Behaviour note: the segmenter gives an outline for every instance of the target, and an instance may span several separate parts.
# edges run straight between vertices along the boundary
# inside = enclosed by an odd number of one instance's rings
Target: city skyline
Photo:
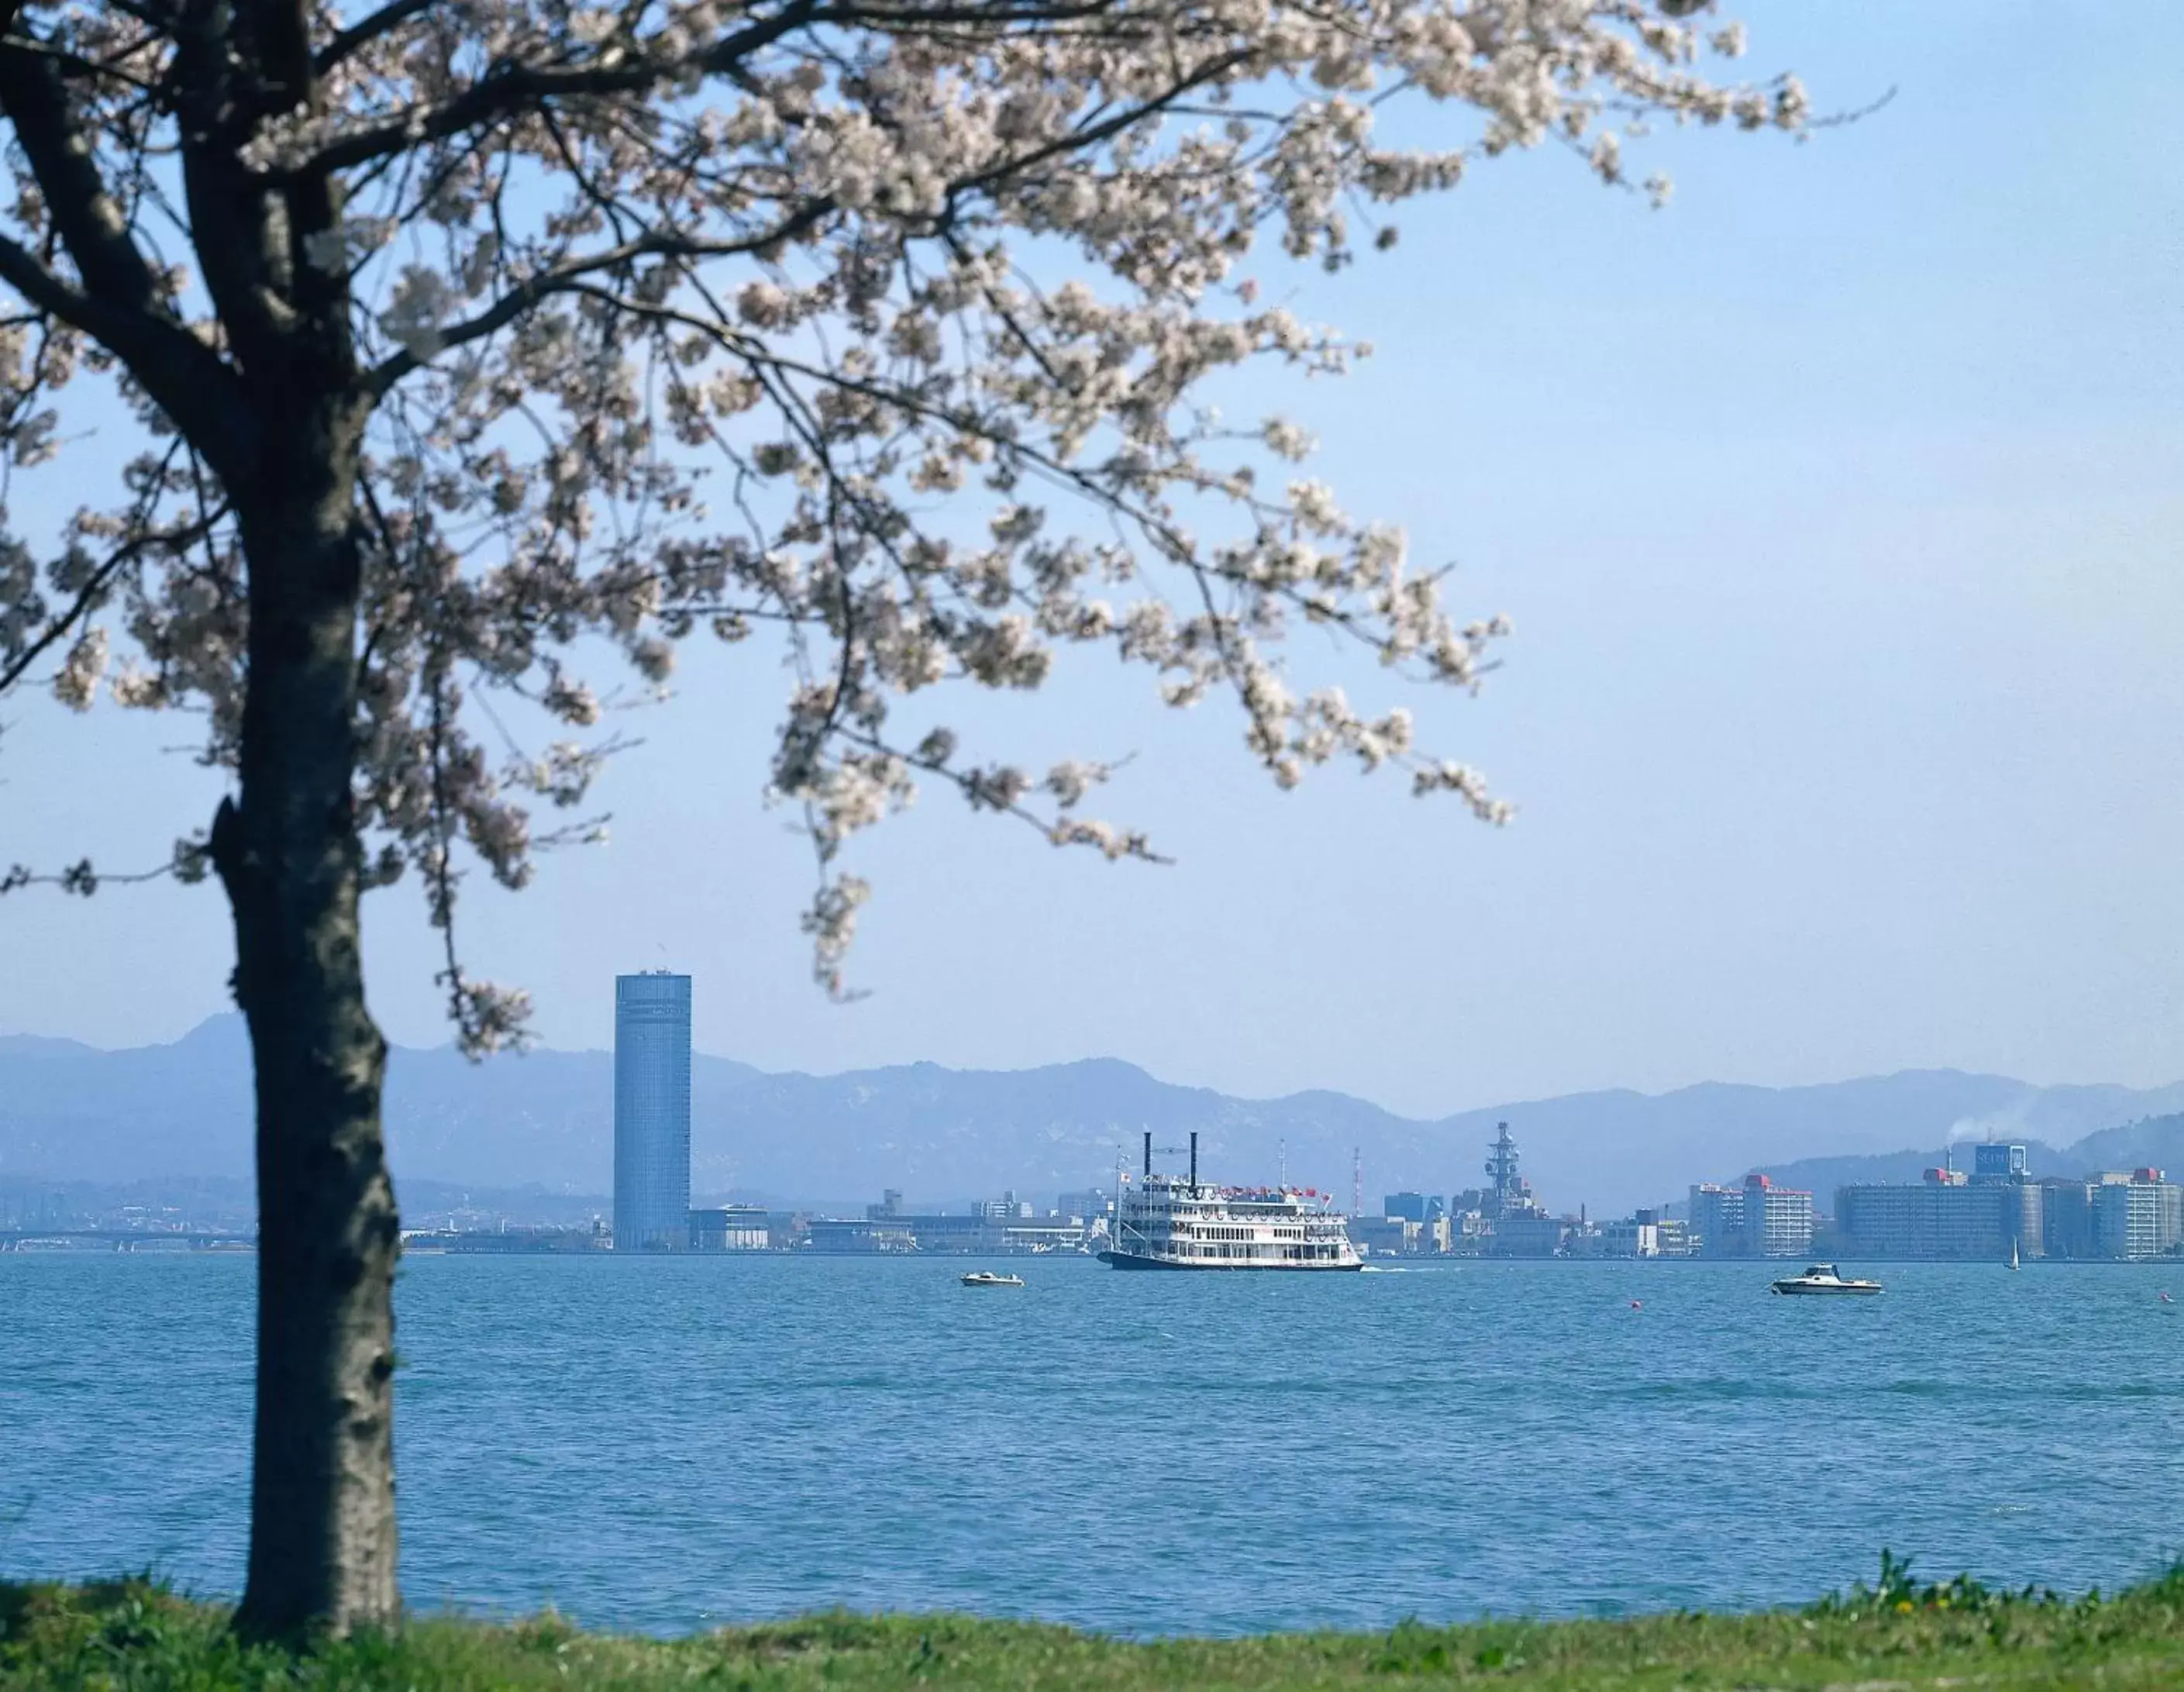
[[[691,1057],[694,1190],[833,1201],[895,1184],[923,1199],[953,1199],[1006,1186],[1045,1192],[1080,1184],[1112,1165],[1117,1141],[1150,1124],[1171,1144],[1194,1127],[1212,1131],[1209,1167],[1237,1178],[1262,1178],[1283,1166],[1306,1184],[1347,1189],[1352,1150],[1362,1148],[1371,1188],[1471,1186],[1474,1140],[1510,1119],[1527,1144],[1526,1172],[1558,1201],[1610,1211],[1663,1202],[1696,1180],[1727,1181],[1807,1160],[1828,1166],[1809,1185],[1858,1177],[1851,1166],[1916,1175],[1917,1158],[1942,1161],[1947,1143],[1997,1137],[2084,1149],[2090,1167],[2184,1160],[2161,1145],[2097,1151],[2087,1138],[2130,1138],[2129,1124],[2184,1113],[2184,1088],[2041,1089],[2003,1078],[1920,1071],[1790,1090],[1706,1085],[1660,1095],[1618,1092],[1514,1101],[1436,1117],[1402,1117],[1368,1099],[1323,1089],[1257,1100],[1190,1086],[1111,1059],[1016,1071],[955,1070],[935,1065],[812,1075],[765,1071],[697,1050]],[[106,1054],[68,1043],[0,1039],[0,1169],[81,1178],[114,1170],[189,1177],[248,1175],[248,1055],[239,1018],[211,1020],[182,1043]],[[443,1047],[392,1052],[387,1123],[400,1193],[416,1181],[501,1188],[537,1182],[556,1192],[611,1192],[615,1056],[551,1049],[476,1066]]]

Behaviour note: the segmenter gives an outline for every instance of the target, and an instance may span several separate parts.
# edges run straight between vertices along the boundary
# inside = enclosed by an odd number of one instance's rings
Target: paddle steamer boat
[[[1143,1176],[1119,1186],[1114,1235],[1100,1260],[1121,1269],[1355,1272],[1363,1265],[1348,1235],[1346,1219],[1327,1198],[1308,1188],[1228,1187],[1200,1183],[1197,1166],[1197,1133],[1190,1135],[1190,1169],[1187,1180],[1152,1171],[1151,1133],[1145,1134]]]

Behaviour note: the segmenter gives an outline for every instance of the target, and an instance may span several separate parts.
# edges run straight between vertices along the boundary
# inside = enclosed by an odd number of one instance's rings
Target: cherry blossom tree
[[[1395,238],[1394,210],[1509,149],[1558,144],[1605,182],[1662,199],[1668,185],[1626,178],[1625,147],[1658,124],[1797,131],[1808,120],[1797,81],[1735,82],[1705,68],[1741,53],[1741,31],[1696,0],[389,0],[370,10],[282,0],[122,0],[8,8],[0,73],[13,198],[0,217],[0,447],[11,508],[39,487],[63,520],[0,524],[0,691],[36,686],[70,709],[192,710],[228,794],[161,871],[225,888],[254,1064],[261,1247],[252,1528],[242,1625],[276,1636],[390,1624],[398,1615],[391,1434],[397,1213],[380,1137],[383,1042],[366,1009],[358,950],[360,895],[407,878],[449,938],[443,982],[460,1043],[476,1054],[521,1037],[526,999],[467,974],[452,938],[465,870],[521,888],[539,848],[593,833],[586,790],[613,746],[602,699],[664,688],[682,643],[773,637],[794,658],[770,788],[807,818],[820,874],[805,921],[822,983],[835,990],[866,885],[841,867],[844,843],[930,783],[1108,858],[1150,855],[1146,839],[1084,812],[1108,770],[1089,760],[1036,771],[979,759],[914,695],[948,682],[1030,691],[1069,647],[1100,647],[1141,668],[1170,704],[1233,701],[1249,754],[1284,787],[1334,759],[1384,767],[1494,821],[1503,811],[1473,770],[1414,746],[1411,716],[1295,683],[1276,656],[1284,631],[1317,623],[1405,675],[1468,690],[1502,624],[1456,620],[1396,530],[1352,517],[1299,468],[1312,443],[1285,420],[1228,426],[1201,401],[1206,381],[1253,362],[1334,374],[1365,350],[1258,299],[1239,265],[1262,247],[1333,271]],[[498,693],[552,737],[504,752],[485,705]],[[98,885],[88,862],[15,867],[0,884]],[[105,404],[97,431],[71,429],[71,407]]]

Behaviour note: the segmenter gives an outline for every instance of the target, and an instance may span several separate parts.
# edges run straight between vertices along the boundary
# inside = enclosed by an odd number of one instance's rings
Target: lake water
[[[1878,1300],[1773,1299],[1763,1264],[1435,1264],[1338,1277],[1118,1275],[1084,1260],[1021,1261],[1022,1291],[965,1291],[948,1261],[769,1257],[644,1260],[415,1256],[402,1271],[397,1440],[408,1602],[502,1612],[553,1603],[587,1623],[675,1631],[833,1606],[1028,1615],[1128,1634],[1387,1626],[1405,1617],[1595,1613],[1801,1601],[1872,1572],[1885,1545],[1925,1572],[2080,1590],[2151,1576],[2184,1550],[2184,1320],[2157,1295],[2184,1267],[1898,1265]],[[233,1593],[243,1567],[254,1261],[247,1256],[0,1254],[0,1576],[73,1576],[152,1567],[200,1592]]]

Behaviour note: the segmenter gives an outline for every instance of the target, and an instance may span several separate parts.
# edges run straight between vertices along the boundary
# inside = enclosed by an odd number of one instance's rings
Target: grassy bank
[[[225,1631],[226,1613],[136,1582],[86,1588],[0,1586],[0,1685],[10,1689],[462,1689],[554,1687],[856,1689],[929,1686],[1089,1692],[1149,1688],[1378,1688],[1453,1684],[1512,1688],[1692,1688],[2149,1687],[2184,1685],[2184,1572],[2110,1599],[1992,1594],[1969,1582],[1919,1587],[1892,1566],[1880,1584],[1804,1610],[1749,1616],[1677,1615],[1623,1622],[1495,1622],[1446,1628],[1407,1624],[1383,1634],[1298,1634],[1128,1645],[1052,1627],[946,1617],[871,1618],[838,1615],[666,1641],[587,1633],[551,1616],[504,1627],[445,1619],[414,1622],[398,1639],[354,1640],[305,1657],[237,1645]]]

